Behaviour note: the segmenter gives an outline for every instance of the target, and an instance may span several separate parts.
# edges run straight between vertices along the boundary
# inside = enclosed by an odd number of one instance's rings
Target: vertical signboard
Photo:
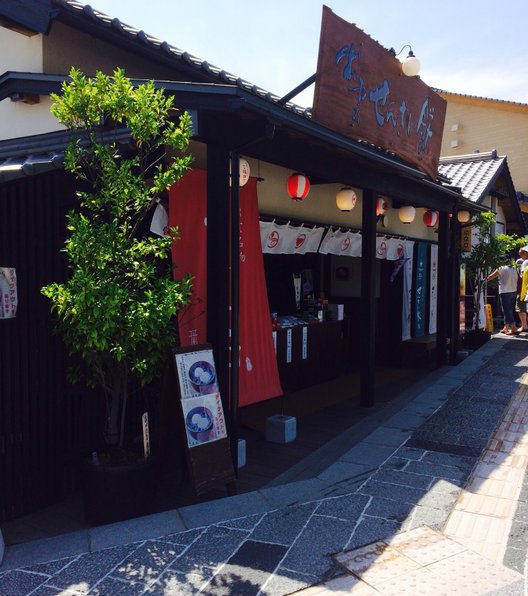
[[[437,94],[418,77],[407,77],[402,72],[400,62],[392,53],[355,26],[334,14],[328,7],[324,6],[323,12],[313,110],[313,120],[353,139],[363,140],[392,151],[427,174],[433,179],[436,178],[447,102]]]
[[[217,382],[216,369],[212,349],[208,344],[180,348],[173,351],[174,368],[178,382],[177,386],[179,394],[187,457],[191,479],[196,495],[202,494],[222,480],[228,483],[235,479],[221,398]]]
[[[14,268],[8,267],[0,267],[0,319],[14,318],[16,314],[18,302],[17,293],[17,289],[16,272]]]
[[[414,320],[415,326],[415,337],[422,337],[425,333],[426,292],[427,282],[426,274],[427,268],[427,258],[428,244],[421,242],[417,244],[417,249],[415,273],[415,316]]]
[[[429,302],[429,333],[432,334],[436,333],[437,329],[437,309],[438,287],[438,245],[434,244],[431,245],[430,258],[430,279]]]

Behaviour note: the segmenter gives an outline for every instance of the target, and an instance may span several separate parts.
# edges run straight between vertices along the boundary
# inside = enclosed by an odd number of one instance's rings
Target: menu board
[[[213,353],[210,345],[198,345],[174,350],[174,366],[178,381],[178,387],[185,434],[189,467],[196,494],[200,494],[220,480],[232,481],[235,475],[227,437],[227,430]]]

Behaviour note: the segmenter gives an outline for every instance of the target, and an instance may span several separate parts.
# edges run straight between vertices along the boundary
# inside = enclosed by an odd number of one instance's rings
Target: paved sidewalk
[[[305,589],[304,594],[329,593],[376,594],[432,593],[421,580],[428,574],[466,577],[466,582],[450,583],[450,594],[480,594],[493,589],[508,595],[523,594],[523,566],[526,555],[526,540],[509,545],[520,533],[512,514],[527,501],[523,485],[526,456],[523,435],[526,422],[526,387],[523,376],[528,364],[528,341],[515,338],[495,338],[410,400],[405,406],[356,444],[315,477],[172,511],[8,548],[0,572],[0,596],[63,595],[195,594],[282,595]],[[486,571],[486,583],[470,583],[474,563]],[[371,582],[374,572],[382,568],[386,589]],[[474,550],[491,535],[495,548]],[[471,524],[464,515],[485,516],[485,521]],[[416,540],[429,554],[429,559],[417,554]],[[389,591],[398,576],[402,581],[400,591]],[[354,567],[357,557],[369,564]],[[407,571],[391,562],[396,557]],[[501,530],[490,534],[490,524]]]

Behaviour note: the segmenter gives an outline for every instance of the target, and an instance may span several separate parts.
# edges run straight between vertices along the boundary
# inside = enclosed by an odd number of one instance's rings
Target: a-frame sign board
[[[218,386],[212,347],[207,344],[173,349],[172,360],[177,382],[177,387],[185,437],[186,455],[191,481],[196,495],[200,495],[217,486],[222,481],[227,485],[235,480],[235,475],[221,398]]]

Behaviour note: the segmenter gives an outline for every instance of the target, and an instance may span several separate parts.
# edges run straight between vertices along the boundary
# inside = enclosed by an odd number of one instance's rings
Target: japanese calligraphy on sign
[[[6,267],[0,267],[0,319],[14,318],[16,314],[18,302],[16,272],[14,268]]]
[[[363,140],[393,152],[433,178],[436,176],[447,102],[417,77],[407,77],[402,73],[400,62],[386,49],[354,25],[335,15],[328,7],[324,6],[319,51],[313,111],[313,120],[353,139]]]

